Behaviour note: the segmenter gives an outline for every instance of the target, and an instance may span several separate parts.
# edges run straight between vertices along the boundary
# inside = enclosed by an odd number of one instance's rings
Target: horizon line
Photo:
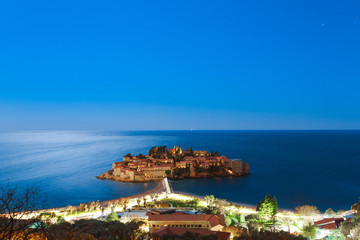
[[[21,131],[150,131],[202,131],[360,131],[360,129],[354,129],[348,128],[350,129],[136,129],[138,130],[130,129],[126,130],[122,129],[73,129],[18,129],[0,130],[0,132]]]

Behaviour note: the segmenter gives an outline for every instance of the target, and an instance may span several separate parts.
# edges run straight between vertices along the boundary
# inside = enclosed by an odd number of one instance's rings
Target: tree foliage
[[[358,212],[360,215],[360,199],[358,202],[351,206],[351,210]]]
[[[234,237],[234,240],[305,240],[307,239],[301,236],[295,236],[283,231],[275,232],[263,230],[259,231],[255,230],[249,230],[247,231],[243,231],[240,236]]]
[[[278,212],[278,206],[277,201],[275,195],[272,199],[270,196],[271,195],[266,195],[264,199],[260,201],[257,205],[257,209],[256,210],[258,213],[258,217],[260,221],[269,221],[269,220],[273,221],[275,220],[275,216]]]
[[[304,205],[302,206],[296,207],[295,209],[300,215],[309,217],[314,216],[320,214],[320,212],[316,206]]]
[[[206,236],[202,236],[199,234],[198,233],[186,232],[186,233],[180,236],[179,235],[167,234],[160,237],[160,240],[196,240],[217,240],[218,238],[215,234]]]
[[[78,240],[76,239],[90,240],[94,239],[109,240],[122,239],[133,240],[142,235],[139,227],[145,222],[137,221],[132,221],[125,224],[118,221],[102,221],[93,219],[89,220],[82,219],[82,220],[77,221],[73,224],[66,222],[60,224],[56,224],[52,225],[45,231],[45,235],[48,240],[54,240],[58,239],[65,240]]]
[[[325,212],[326,215],[331,216],[335,215],[335,212],[331,209],[333,208],[328,208]]]
[[[12,187],[9,185],[0,185],[0,239],[10,239],[14,240],[21,239],[31,239],[38,234],[40,234],[46,226],[46,222],[51,215],[36,216],[36,211],[45,207],[46,199],[40,195],[40,189],[35,186],[20,189],[17,187]]]
[[[109,221],[117,221],[119,218],[117,213],[113,211],[109,214],[109,215],[106,220]]]
[[[208,207],[210,208],[214,208],[215,206],[215,204],[217,200],[214,196],[215,195],[207,195],[204,197],[204,201],[205,200]]]
[[[302,234],[305,237],[312,239],[316,236],[317,230],[317,225],[313,224],[310,224],[303,226],[301,235]]]
[[[140,153],[139,154],[137,157],[139,159],[146,159],[146,156],[145,156]]]

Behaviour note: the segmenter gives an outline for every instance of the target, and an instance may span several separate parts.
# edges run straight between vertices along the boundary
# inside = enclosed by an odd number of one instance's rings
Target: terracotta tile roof
[[[341,222],[346,221],[342,218],[325,218],[319,221],[316,221],[315,224],[322,229],[327,229],[331,230],[332,229],[336,229],[340,227],[341,223]]]
[[[337,229],[337,225],[334,223],[328,223],[330,224],[326,224],[319,227],[322,229],[332,230]]]
[[[173,164],[160,164],[162,165],[158,165],[161,167],[173,167]]]
[[[148,167],[143,167],[140,169],[145,170],[152,170],[158,168],[171,168],[174,166],[171,164],[165,164],[167,165],[163,164],[165,165],[155,165]]]
[[[152,159],[153,162],[159,161],[162,162],[167,162],[165,161],[169,162],[173,162],[174,160],[170,158],[169,159],[163,158],[161,159]]]
[[[223,215],[207,215],[211,217],[208,218],[208,220],[210,223],[211,227],[213,227],[219,225],[226,226],[225,221],[225,219]]]
[[[148,221],[165,221],[163,222],[172,221],[182,221],[180,222],[187,221],[191,222],[200,221],[207,221],[209,222],[211,227],[216,227],[214,226],[220,225],[225,226],[225,220],[223,215],[203,214],[189,214],[177,212],[177,213],[162,215],[150,215]]]
[[[199,165],[203,166],[210,166],[210,164],[208,162],[204,162]]]
[[[123,164],[123,162],[114,162],[114,163],[116,167],[124,165]]]
[[[145,159],[133,159],[132,162],[146,162],[149,160]]]
[[[336,220],[345,220],[342,218],[325,218],[321,220],[315,222],[316,225],[320,225],[333,222]]]
[[[217,236],[219,240],[228,240],[230,237],[230,233],[227,232],[213,231],[202,229],[181,228],[172,227],[160,227],[156,232],[159,236],[168,235],[166,234],[172,235],[176,235],[180,236],[185,234],[187,232],[196,233],[194,234],[199,234],[202,236],[216,235]]]

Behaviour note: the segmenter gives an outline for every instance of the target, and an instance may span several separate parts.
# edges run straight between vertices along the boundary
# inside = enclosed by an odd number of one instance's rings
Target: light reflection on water
[[[35,184],[39,186],[43,192],[47,193],[49,200],[48,202],[49,206],[61,206],[97,200],[107,200],[139,193],[150,189],[154,187],[154,183],[139,184],[129,183],[123,183],[99,180],[94,177],[99,175],[111,167],[112,162],[120,160],[125,153],[142,151],[152,144],[164,141],[157,136],[139,136],[115,135],[111,133],[99,132],[65,131],[52,131],[50,132],[4,132],[0,133],[0,183],[5,183],[16,184],[20,186]]]

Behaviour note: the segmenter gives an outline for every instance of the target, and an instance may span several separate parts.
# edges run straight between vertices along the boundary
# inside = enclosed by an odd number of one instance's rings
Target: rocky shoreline
[[[162,180],[162,178],[156,179],[151,179],[132,181],[128,179],[124,179],[119,177],[117,177],[107,171],[107,172],[104,173],[98,176],[96,176],[96,178],[102,180],[106,180],[122,182],[142,183],[151,182],[161,182]]]
[[[163,178],[156,178],[131,181],[131,180],[121,178],[113,175],[111,170],[108,171],[98,176],[96,176],[96,178],[102,180],[106,180],[122,182],[142,183],[151,182],[161,182]],[[195,179],[206,178],[226,177],[242,177],[250,175],[250,173],[236,174],[232,174],[217,173],[213,174],[204,174],[196,176],[190,176],[172,177],[168,177],[168,179],[173,180]]]

